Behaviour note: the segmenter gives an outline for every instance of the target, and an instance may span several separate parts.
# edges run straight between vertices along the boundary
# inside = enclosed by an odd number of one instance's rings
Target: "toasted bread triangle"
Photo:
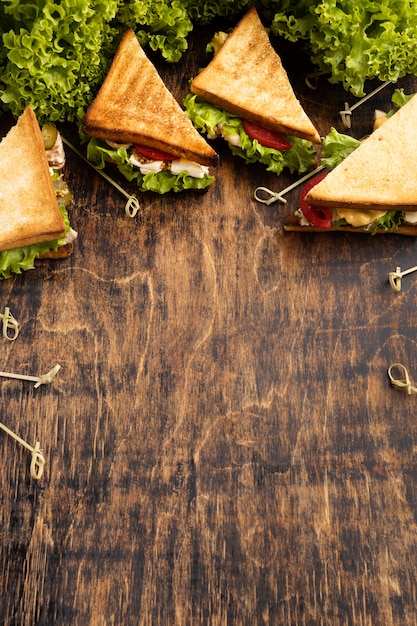
[[[0,143],[0,251],[8,250],[28,245],[55,240],[65,235],[65,225],[60,212],[51,176],[40,129],[34,111],[28,106],[8,133]]]
[[[217,163],[218,158],[216,153],[194,127],[186,114],[166,87],[155,67],[147,57],[141,47],[133,30],[128,29],[123,35],[109,71],[97,95],[86,112],[83,122],[83,130],[88,135],[119,143],[135,143],[159,149],[178,157],[182,157],[196,162],[202,165],[213,165]]]
[[[358,148],[333,170],[307,194],[306,200],[315,205],[323,205],[332,208],[342,208],[364,210],[417,210],[417,161],[416,157],[417,135],[417,96],[413,96],[407,103],[360,144]]]
[[[320,144],[320,136],[296,97],[280,58],[269,41],[268,33],[260,20],[256,10],[253,6],[240,21],[217,52],[210,63],[191,82],[191,91],[209,102],[234,114],[271,130],[291,134]]]

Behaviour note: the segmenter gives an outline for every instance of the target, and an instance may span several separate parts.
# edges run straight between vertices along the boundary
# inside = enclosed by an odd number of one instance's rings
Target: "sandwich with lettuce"
[[[360,141],[339,133],[334,128],[323,141],[323,154],[322,163],[326,169],[306,183],[300,194],[299,208],[294,215],[287,217],[283,223],[286,231],[319,232],[348,231],[372,234],[389,233],[417,236],[417,161],[415,155],[417,140],[417,95],[405,96],[399,89],[393,98],[395,107],[388,115],[378,118],[377,128],[365,139]]]
[[[115,164],[120,172],[130,181],[135,181],[140,191],[150,191],[162,194],[169,192],[179,192],[189,189],[205,189],[215,180],[209,168],[217,164],[218,157],[215,151],[198,132],[173,96],[166,87],[154,66],[143,51],[133,30],[127,29],[123,35],[108,73],[96,96],[88,108],[82,122],[82,129],[85,135],[90,137],[87,148],[87,158],[103,169],[108,162]]]
[[[261,21],[256,9],[252,7],[243,17],[230,34],[218,33],[209,45],[215,52],[210,63],[190,82],[190,92],[183,101],[186,111],[196,128],[210,139],[222,137],[227,141],[233,154],[243,158],[248,163],[260,162],[270,171],[279,175],[285,167],[291,172],[303,173],[315,167],[317,156],[315,144],[320,144],[319,133],[307,115],[293,90],[280,58],[270,42],[267,31]]]
[[[0,203],[0,279],[8,278],[25,270],[34,269],[36,258],[51,258],[56,259],[68,257],[73,252],[73,243],[77,235],[70,225],[66,208],[73,198],[62,176],[62,168],[65,162],[65,157],[60,136],[56,129],[50,125],[45,125],[41,131],[36,117],[31,107],[27,107],[0,143],[0,178],[1,182]]]

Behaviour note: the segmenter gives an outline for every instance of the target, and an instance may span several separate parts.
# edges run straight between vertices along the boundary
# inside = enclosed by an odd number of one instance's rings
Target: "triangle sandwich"
[[[271,44],[266,30],[258,16],[257,10],[253,6],[241,20],[219,49],[208,66],[195,77],[191,84],[191,91],[209,102],[234,114],[270,130],[293,135],[320,144],[320,135],[308,117],[295,94],[280,58]]]
[[[34,259],[39,258],[65,258],[71,254],[76,233],[68,226],[66,208],[71,200],[71,195],[59,172],[50,166],[40,127],[31,106],[27,106],[14,125],[0,142],[0,223],[0,279],[9,277],[14,273],[20,273],[24,270],[34,268]],[[56,130],[55,145],[60,145],[60,136]],[[50,151],[55,157],[58,151],[54,145]]]
[[[417,160],[415,156],[417,141],[417,96],[414,95],[398,110],[364,140],[338,165],[326,175],[305,194],[305,201],[308,206],[299,210],[304,214],[287,218],[285,225],[286,230],[323,230],[315,224],[315,213],[323,216],[326,212],[330,217],[326,230],[348,230],[368,232],[393,232],[413,235],[417,235]],[[313,212],[309,217],[310,223],[301,223],[300,219],[309,211],[310,206]]]
[[[59,208],[39,125],[32,109],[28,106],[15,124],[0,143],[0,178],[1,182],[0,199],[0,250],[2,251],[61,238],[65,235],[65,225]]]
[[[344,161],[328,174],[324,180],[311,189],[306,198],[311,204],[325,205],[331,208],[390,210],[417,211],[417,161],[416,157],[417,135],[417,97],[414,96],[390,118],[370,135]]]
[[[90,105],[83,120],[83,130],[85,134],[99,140],[93,144],[95,149],[89,149],[89,159],[100,160],[96,148],[104,149],[102,161],[114,160],[130,180],[136,167],[138,186],[144,190],[148,189],[162,193],[171,189],[159,188],[155,176],[162,172],[166,180],[169,171],[182,172],[181,166],[188,168],[186,172],[189,176],[212,181],[208,174],[208,167],[218,164],[218,157],[215,151],[196,130],[187,116],[163,82],[156,69],[141,47],[133,30],[129,28],[123,35],[109,71],[95,98]],[[147,172],[152,185],[143,187],[142,182]],[[145,156],[136,150],[137,145],[144,148]],[[159,163],[159,168],[153,163]],[[176,192],[182,189],[174,188]],[[194,186],[188,181],[189,186]]]

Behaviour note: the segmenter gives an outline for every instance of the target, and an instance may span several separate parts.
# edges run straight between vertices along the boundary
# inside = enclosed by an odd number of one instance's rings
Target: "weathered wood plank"
[[[387,271],[416,264],[413,238],[283,234],[282,219],[296,204],[296,192],[289,197],[289,205],[262,206],[252,198],[257,184],[282,188],[296,177],[284,176],[281,183],[258,167],[246,167],[220,146],[222,161],[217,181],[206,193],[166,197],[142,196],[140,214],[132,220],[124,215],[124,199],[68,150],[67,176],[76,196],[71,221],[80,234],[73,256],[66,261],[43,263],[37,270],[0,284],[1,306],[8,305],[22,326],[16,342],[0,341],[2,370],[44,373],[58,361],[63,367],[52,384],[35,389],[30,383],[1,380],[1,420],[30,442],[41,441],[47,461],[43,478],[38,484],[29,477],[30,455],[1,432],[0,618],[5,625],[88,624],[139,624],[143,626],[205,624],[373,625],[416,624],[416,429],[413,398],[390,389],[386,371],[391,362],[402,361],[415,373],[415,281],[410,275],[398,295],[387,284]],[[296,53],[291,73],[300,95],[323,133],[336,123],[347,94],[322,80],[314,93],[303,84],[305,67]],[[176,96],[185,95],[188,78],[204,63],[201,42],[195,39],[181,64],[160,69]],[[370,129],[374,104],[389,106],[390,87],[354,114],[353,133],[360,138]],[[417,82],[412,78],[400,82],[411,90]]]

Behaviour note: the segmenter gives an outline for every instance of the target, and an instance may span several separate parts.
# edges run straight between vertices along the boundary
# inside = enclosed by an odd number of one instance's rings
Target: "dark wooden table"
[[[412,237],[339,234],[303,235],[283,232],[283,217],[297,208],[297,190],[288,195],[288,204],[260,205],[252,195],[258,184],[280,191],[298,176],[277,177],[231,156],[227,148],[215,144],[222,157],[215,184],[206,192],[166,196],[140,195],[141,210],[133,220],[124,214],[124,198],[68,148],[66,177],[76,195],[70,218],[80,237],[69,260],[44,262],[35,270],[0,283],[0,307],[9,306],[22,328],[15,342],[0,339],[1,370],[36,375],[45,373],[58,362],[63,367],[51,383],[35,389],[32,382],[1,379],[1,421],[32,445],[39,440],[46,458],[44,475],[38,482],[29,475],[30,453],[0,430],[0,599],[0,622],[6,626],[124,626],[259,625],[400,626],[417,624],[417,440],[416,397],[392,388],[386,372],[391,363],[402,362],[417,381],[416,276],[404,277],[401,292],[395,293],[388,284],[388,272],[417,265],[417,243]],[[333,125],[342,130],[339,109],[358,100],[322,77],[314,92],[303,82],[310,65],[299,48],[276,41],[302,103],[323,134]],[[208,29],[190,39],[190,49],[178,65],[161,65],[161,73],[179,101],[186,95],[188,79],[204,64]],[[358,138],[370,131],[375,107],[390,109],[391,84],[353,113],[351,133]],[[417,80],[410,77],[397,83],[409,93],[417,88]],[[70,139],[77,139],[76,129],[64,128]]]

